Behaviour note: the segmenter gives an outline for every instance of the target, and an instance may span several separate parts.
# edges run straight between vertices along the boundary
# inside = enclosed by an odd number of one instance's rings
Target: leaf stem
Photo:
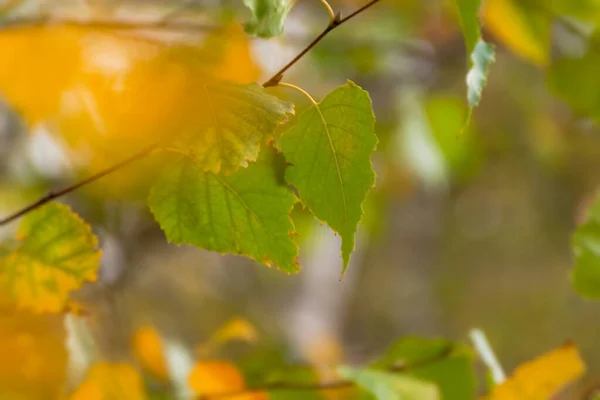
[[[277,85],[277,84],[282,78],[285,72],[295,64],[315,46],[330,32],[337,27],[350,20],[361,13],[380,1],[381,0],[372,0],[344,18],[339,18],[339,15],[334,18],[326,28],[297,55],[278,71],[273,76],[263,83],[263,87],[272,87]]]
[[[278,81],[277,86],[289,88],[293,89],[299,92],[309,99],[309,100],[313,105],[318,106],[318,104],[312,96],[307,92],[303,89],[298,86],[289,83],[283,82],[279,82]]]
[[[336,17],[335,13],[330,5],[327,0],[320,0],[321,2],[326,8],[330,17],[330,23],[334,23],[332,22],[335,21]]]
[[[29,213],[54,200],[102,178],[133,163],[146,157],[158,148],[157,145],[152,145],[142,150],[130,157],[89,177],[72,185],[66,187],[57,191],[51,191],[36,201],[28,205],[8,216],[0,220],[0,226],[5,225]]]

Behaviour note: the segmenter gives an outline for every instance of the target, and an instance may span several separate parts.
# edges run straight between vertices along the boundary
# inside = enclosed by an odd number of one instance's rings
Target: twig
[[[36,201],[30,204],[0,221],[0,226],[5,225],[50,202],[104,177],[132,163],[144,158],[158,148],[156,144],[139,152],[127,159],[81,181],[55,192],[50,192]],[[353,18],[381,0],[373,0],[344,18],[340,18],[338,13],[321,34],[316,37],[308,46],[263,84],[263,87],[276,86],[282,78],[284,73],[296,63],[318,43],[331,31],[345,22]],[[48,20],[39,19],[37,20],[30,20],[28,26],[34,26],[52,23],[63,23],[79,24],[83,26],[92,26],[116,29],[141,29],[139,23],[126,23],[111,21],[102,22],[96,21],[66,21],[48,19]],[[161,28],[168,25],[168,20],[162,20],[152,23],[143,26],[147,27]],[[0,30],[11,26],[22,26],[27,20],[18,25],[16,21],[14,25],[6,24],[0,26]]]
[[[102,171],[74,184],[57,191],[51,191],[36,201],[6,217],[0,221],[0,226],[5,225],[46,204],[54,200],[102,178],[135,162],[144,158],[149,155],[158,148],[156,145],[152,145],[124,160]]]
[[[306,384],[291,382],[278,382],[268,383],[262,386],[252,387],[230,392],[212,395],[202,395],[196,398],[196,400],[225,400],[232,397],[248,394],[264,392],[283,391],[311,391],[334,390],[338,389],[351,388],[356,386],[355,382],[348,380],[339,380],[335,381],[320,383],[310,383]],[[384,369],[386,372],[395,373],[408,371],[444,360],[451,355],[454,349],[454,345],[448,345],[438,353],[430,357],[408,364],[403,364],[393,365]]]
[[[358,15],[381,0],[371,0],[371,1],[344,18],[341,18],[339,12],[325,29],[296,56],[269,79],[263,83],[263,87],[269,87],[276,86],[278,82],[282,79],[284,73],[295,64],[325,37],[329,32]]]
[[[484,333],[479,329],[472,329],[469,334],[475,348],[484,363],[490,371],[495,384],[500,384],[506,380],[506,375],[487,339]]]

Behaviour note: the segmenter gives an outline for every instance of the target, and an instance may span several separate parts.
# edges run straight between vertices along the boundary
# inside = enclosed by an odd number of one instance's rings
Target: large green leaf
[[[339,374],[344,378],[352,381],[370,393],[378,400],[436,400],[440,399],[438,390],[433,384],[421,381],[413,377],[404,374],[394,373],[369,369],[358,369],[346,366],[338,367]]]
[[[597,198],[592,206],[589,210],[585,223],[578,227],[573,237],[572,241],[575,258],[575,266],[572,272],[571,278],[575,289],[580,295],[590,298],[600,298],[600,198]]]
[[[271,138],[277,125],[286,121],[289,115],[293,113],[293,106],[289,103],[284,102],[266,92],[263,87],[255,83],[249,84],[238,84],[215,83],[203,85],[205,103],[203,107],[207,107],[208,119],[205,126],[199,127],[198,131],[187,135],[180,147],[186,152],[192,152],[197,164],[205,170],[217,173],[222,172],[228,174],[248,165],[248,161],[256,161],[262,143]]]
[[[251,20],[246,24],[245,29],[250,34],[266,38],[282,35],[286,17],[293,5],[294,0],[243,0],[245,5],[251,10],[253,15]]]
[[[362,204],[368,191],[374,186],[375,175],[371,165],[370,157],[377,144],[377,138],[374,132],[375,119],[369,94],[351,81],[329,93],[321,103],[312,106],[300,115],[296,124],[282,135],[277,144],[290,165],[286,172],[286,180],[297,188],[301,200],[317,218],[324,221],[342,237],[342,253],[345,271],[354,247],[354,235],[362,215]]]
[[[476,381],[473,366],[474,361],[472,353],[466,346],[453,343],[443,339],[429,339],[412,336],[408,336],[393,344],[381,359],[373,366],[377,368],[403,368],[407,374],[417,378],[435,383],[440,390],[441,398],[446,400],[461,399],[474,399],[476,392]]]
[[[469,60],[470,69],[467,74],[466,80],[467,84],[467,97],[469,106],[472,108],[478,105],[480,101],[482,91],[487,81],[489,66],[495,59],[494,47],[490,44],[486,43],[481,37],[478,15],[481,0],[456,0],[457,7]]]
[[[19,226],[17,247],[0,259],[0,283],[20,306],[39,311],[59,312],[64,308],[69,292],[79,288],[86,281],[94,281],[100,264],[100,251],[96,249],[98,242],[96,237],[92,233],[90,227],[65,205],[58,203],[51,203],[27,215]]]
[[[294,227],[289,215],[296,200],[295,196],[277,177],[273,152],[265,149],[259,160],[229,176],[224,176],[204,171],[192,158],[184,156],[173,163],[158,180],[152,188],[149,198],[149,207],[165,233],[169,242],[177,244],[191,244],[210,250],[245,255],[266,265],[276,264],[279,268],[287,272],[297,272],[297,247],[291,237],[294,231]]]

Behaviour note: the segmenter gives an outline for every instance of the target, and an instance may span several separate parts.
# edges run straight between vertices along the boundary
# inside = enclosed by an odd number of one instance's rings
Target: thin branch
[[[348,380],[338,380],[329,382],[304,384],[293,382],[278,382],[268,383],[262,386],[252,387],[230,392],[212,395],[202,395],[196,398],[196,400],[225,400],[237,396],[256,393],[279,391],[315,391],[332,390],[356,387],[355,382]],[[404,372],[445,360],[451,355],[454,349],[453,345],[449,344],[443,348],[440,352],[430,357],[408,364],[405,363],[391,366],[383,370],[387,372],[394,373]]]
[[[6,217],[0,220],[0,226],[5,225],[46,204],[54,200],[102,178],[133,163],[146,157],[159,147],[152,145],[124,160],[83,180],[59,190],[50,192],[36,201]]]
[[[295,64],[315,46],[330,32],[339,26],[353,18],[380,1],[381,0],[371,0],[371,1],[344,18],[340,18],[340,14],[337,14],[327,27],[296,56],[278,71],[273,76],[263,83],[263,87],[269,87],[276,86],[278,82],[282,79],[284,73]]]
[[[320,0],[327,10],[330,17],[330,23],[334,23],[333,22],[335,19],[336,18],[335,13],[330,5],[327,0]]]
[[[158,145],[152,145],[121,162],[79,182],[55,192],[50,192],[36,201],[16,212],[0,220],[1,227],[54,200],[98,180],[135,162],[144,158],[157,149]],[[332,30],[353,18],[381,0],[373,0],[342,19],[338,13],[324,31],[313,40],[308,46],[263,84],[264,87],[275,86],[279,83],[285,72],[297,62],[328,34]],[[48,25],[53,23],[62,24],[72,24],[84,26],[111,29],[142,29],[139,22],[129,23],[118,21],[99,21],[55,20],[50,19],[22,20],[0,25],[0,29],[5,29],[11,27]],[[169,26],[169,20],[160,20],[155,22],[147,23],[142,27],[151,28],[164,28]],[[193,28],[198,29],[199,25],[193,24]],[[177,25],[181,28],[186,25]]]

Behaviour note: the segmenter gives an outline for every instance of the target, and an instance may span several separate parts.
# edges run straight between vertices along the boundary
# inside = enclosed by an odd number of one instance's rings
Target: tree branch
[[[0,220],[0,226],[5,225],[23,216],[56,199],[98,180],[135,162],[144,158],[157,149],[157,145],[152,145],[127,159],[81,181],[55,192],[50,192],[36,201]],[[23,26],[36,26],[54,23],[70,24],[115,29],[165,28],[170,26],[168,20],[161,20],[151,23],[129,23],[110,21],[94,21],[54,20],[50,18],[48,19],[28,20],[0,25],[0,29]],[[282,78],[284,73],[296,63],[329,33],[337,27],[353,18],[381,0],[372,0],[344,18],[340,18],[339,12],[325,29],[295,57],[264,83],[262,87],[276,86]],[[196,24],[188,26],[179,24],[179,28],[191,28],[198,29],[201,25]]]
[[[255,393],[279,391],[313,391],[332,390],[356,387],[356,385],[353,381],[345,380],[318,383],[310,383],[306,384],[291,382],[275,382],[266,384],[262,386],[250,387],[245,389],[212,395],[202,395],[196,398],[196,400],[225,400],[232,397],[237,396]],[[453,344],[448,344],[438,353],[430,357],[408,364],[403,364],[393,365],[383,370],[391,373],[404,372],[435,363],[444,360],[450,356],[454,350]]]

